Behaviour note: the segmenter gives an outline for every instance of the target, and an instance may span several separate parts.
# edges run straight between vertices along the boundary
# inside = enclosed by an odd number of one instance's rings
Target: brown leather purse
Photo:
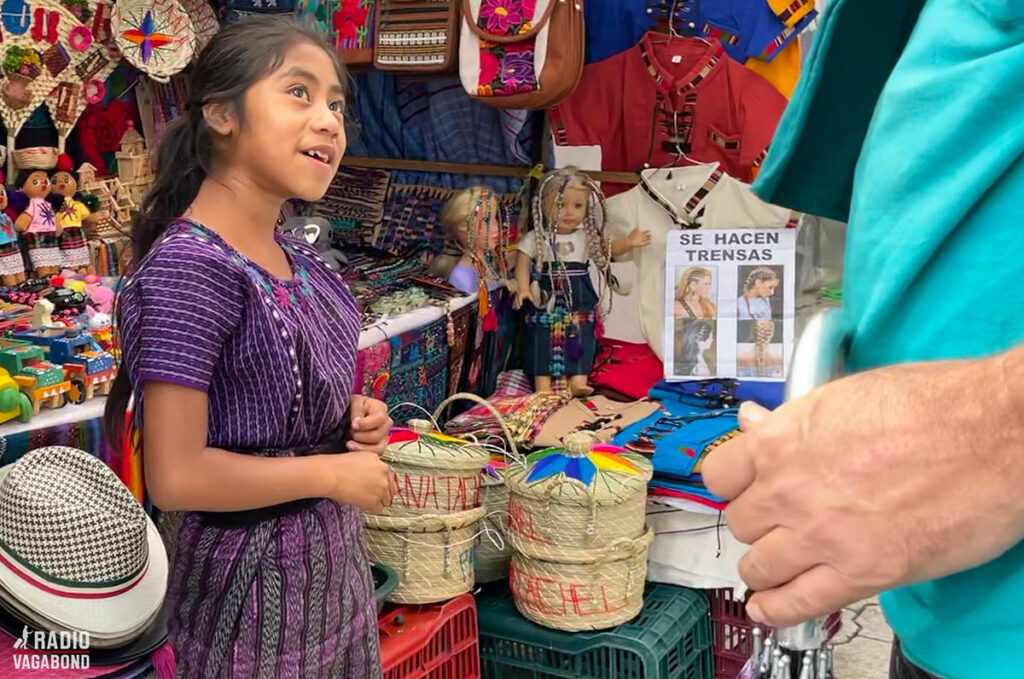
[[[384,71],[419,73],[441,73],[454,70],[457,63],[458,30],[460,11],[459,0],[378,0],[376,42],[374,49],[374,68]]]
[[[542,109],[557,105],[574,91],[582,74],[584,63],[584,38],[585,34],[583,0],[547,0],[537,0],[535,7],[542,10],[539,16],[525,17],[521,9],[524,0],[462,0],[462,44],[460,48],[460,74],[464,87],[473,98],[496,107],[515,109]],[[545,51],[539,70],[535,52],[539,44]]]

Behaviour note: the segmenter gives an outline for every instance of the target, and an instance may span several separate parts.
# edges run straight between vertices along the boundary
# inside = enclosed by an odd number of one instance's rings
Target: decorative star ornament
[[[155,49],[168,45],[173,41],[173,36],[155,31],[154,23],[151,9],[147,11],[139,28],[122,31],[122,37],[139,46],[142,63],[147,63],[152,56]]]
[[[641,471],[629,460],[620,456],[627,450],[619,447],[605,444],[595,444],[588,453],[581,455],[572,454],[561,448],[548,448],[529,455],[527,461],[532,468],[526,480],[527,483],[534,483],[562,474],[569,479],[577,481],[588,487],[593,483],[598,470],[632,474],[637,474]]]

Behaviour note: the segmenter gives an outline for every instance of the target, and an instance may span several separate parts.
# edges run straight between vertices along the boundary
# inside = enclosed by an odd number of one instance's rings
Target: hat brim
[[[67,629],[86,632],[106,637],[119,637],[131,634],[145,628],[161,607],[166,593],[168,574],[168,560],[163,542],[155,525],[147,514],[148,565],[139,579],[132,584],[102,594],[89,592],[87,598],[78,592],[56,586],[27,571],[13,569],[18,562],[0,546],[0,585],[23,606]],[[2,483],[12,465],[0,467],[0,483]]]

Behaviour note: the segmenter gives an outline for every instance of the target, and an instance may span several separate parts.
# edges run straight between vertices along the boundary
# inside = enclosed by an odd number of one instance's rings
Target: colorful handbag
[[[459,12],[459,0],[377,0],[377,31],[373,62],[376,69],[386,71],[439,73],[454,70],[456,63],[456,53]]]
[[[513,109],[539,109],[552,107],[567,98],[576,87],[582,74],[584,61],[584,25],[583,0],[463,0],[463,12],[459,66],[463,87],[473,97],[492,106]]]
[[[298,0],[296,8],[297,16],[313,23],[327,37],[329,42],[337,51],[343,63],[350,66],[361,65],[371,65],[373,61],[373,52],[375,17],[377,0]]]

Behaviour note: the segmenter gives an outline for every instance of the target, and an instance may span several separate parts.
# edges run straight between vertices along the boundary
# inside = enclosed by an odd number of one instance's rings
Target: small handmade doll
[[[553,377],[568,376],[570,393],[576,396],[587,396],[594,393],[588,382],[596,351],[599,296],[591,280],[590,266],[597,266],[602,281],[613,289],[618,286],[611,274],[612,243],[604,236],[605,215],[603,194],[593,180],[578,170],[571,168],[548,173],[543,179],[533,205],[534,229],[519,241],[516,268],[516,308],[526,305],[523,356],[525,372],[533,378],[536,392],[550,391]]]
[[[56,221],[55,210],[63,204],[64,196],[50,192],[51,185],[48,174],[45,170],[23,170],[18,176],[18,185],[20,190],[10,195],[11,208],[18,213],[15,223],[16,230],[21,233],[32,267],[34,276],[38,278],[49,277],[59,272],[61,265],[61,255],[59,245],[60,228]]]
[[[12,287],[26,281],[26,275],[24,261],[17,232],[12,218],[4,212],[8,205],[8,198],[2,172],[0,175],[0,281],[6,287]]]
[[[99,199],[96,195],[78,192],[78,180],[69,156],[63,154],[58,158],[56,171],[51,178],[53,190],[64,198],[56,213],[56,222],[59,232],[59,245],[62,267],[81,273],[92,273],[91,259],[83,228],[87,224],[92,224],[98,219]]]

